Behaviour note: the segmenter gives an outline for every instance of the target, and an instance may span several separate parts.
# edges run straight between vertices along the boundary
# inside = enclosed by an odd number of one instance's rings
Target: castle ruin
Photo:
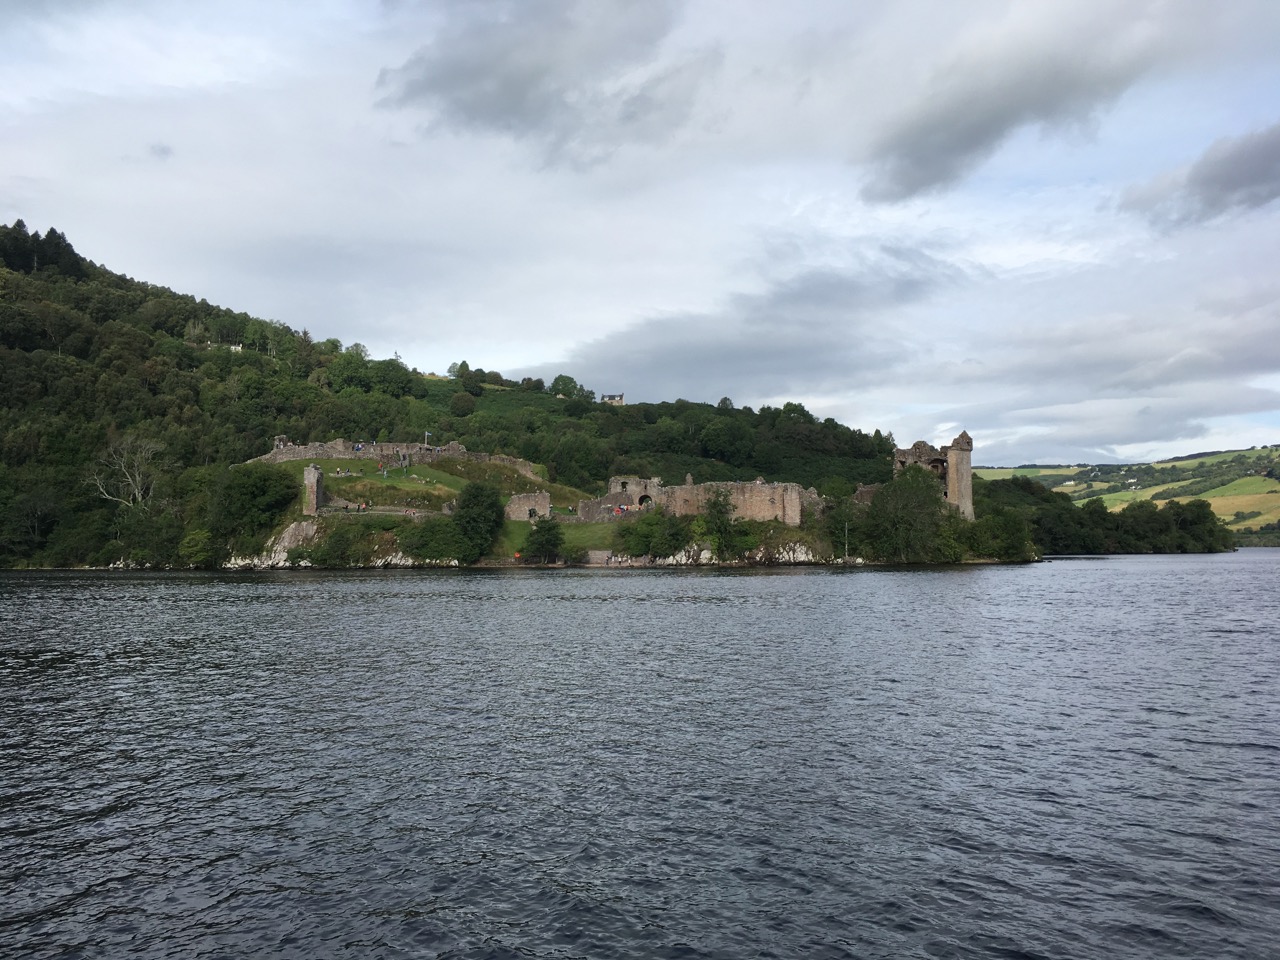
[[[603,497],[578,502],[577,515],[583,521],[611,520],[632,512],[658,508],[671,515],[688,516],[703,513],[708,500],[719,492],[727,494],[736,518],[765,521],[778,520],[789,526],[800,526],[803,507],[817,507],[821,500],[814,489],[806,490],[796,483],[767,483],[761,479],[751,482],[712,482],[696,484],[688,474],[683,485],[668,487],[658,478],[610,477],[608,493]]]
[[[895,449],[894,462],[894,475],[909,466],[916,465],[936,475],[945,488],[945,500],[966,519],[974,520],[971,455],[974,444],[967,432],[963,431],[950,444],[939,449],[923,441],[917,441],[909,449]]]

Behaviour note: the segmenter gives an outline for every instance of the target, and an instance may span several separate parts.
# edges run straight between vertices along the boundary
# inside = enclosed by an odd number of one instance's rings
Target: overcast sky
[[[973,435],[978,464],[1136,459],[1280,441],[1280,4],[1272,0],[1079,0],[816,2],[609,0],[306,0],[0,0],[0,220],[62,230],[81,253],[111,269],[218,303],[439,373],[459,359],[509,376],[570,374],[598,393],[625,392],[628,401],[731,398],[737,406],[800,401],[817,415],[910,441],[948,442],[963,427]]]

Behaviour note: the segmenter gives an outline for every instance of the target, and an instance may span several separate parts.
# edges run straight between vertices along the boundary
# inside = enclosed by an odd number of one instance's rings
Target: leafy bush
[[[554,514],[535,521],[525,542],[521,549],[522,558],[527,562],[552,563],[561,558],[564,550],[564,530]]]
[[[615,552],[634,557],[649,556],[662,557],[673,556],[685,548],[692,541],[691,518],[674,516],[657,510],[645,514],[635,520],[626,520],[618,523],[614,532]]]
[[[399,532],[398,539],[399,548],[415,559],[426,561],[439,561],[458,560],[470,551],[456,523],[450,517],[431,517],[408,525]]]

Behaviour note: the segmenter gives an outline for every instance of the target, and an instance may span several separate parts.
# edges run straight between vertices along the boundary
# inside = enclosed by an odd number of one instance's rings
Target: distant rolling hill
[[[1013,468],[975,468],[974,474],[988,480],[1028,475],[1055,491],[1066,493],[1079,503],[1098,496],[1114,511],[1135,500],[1207,500],[1214,511],[1247,544],[1274,533],[1275,545],[1280,545],[1280,444],[1240,450],[1224,451],[1143,464],[1111,464],[1066,466],[1036,465]]]

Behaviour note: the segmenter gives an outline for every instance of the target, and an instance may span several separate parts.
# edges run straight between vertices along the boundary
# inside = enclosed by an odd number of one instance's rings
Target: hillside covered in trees
[[[559,503],[602,492],[610,475],[661,477],[665,482],[767,479],[815,487],[826,503],[822,514],[806,518],[804,536],[832,556],[857,553],[892,562],[949,562],[970,557],[1026,559],[1043,552],[1153,552],[1227,549],[1231,541],[1203,502],[1136,505],[1114,515],[1094,501],[1084,509],[1024,478],[975,483],[978,523],[967,524],[943,508],[937,483],[925,476],[890,477],[893,436],[817,419],[797,402],[754,410],[723,399],[715,405],[685,401],[610,406],[570,376],[518,382],[458,360],[442,376],[409,368],[397,357],[375,360],[359,342],[346,345],[116,274],[80,256],[58,230],[32,233],[21,221],[0,230],[0,566],[59,567],[124,563],[154,567],[215,566],[233,554],[251,554],[298,509],[298,469],[245,462],[266,452],[281,433],[298,443],[335,439],[462,444],[473,452],[508,454],[541,465]],[[619,549],[649,551],[701,538],[726,560],[768,543],[770,534],[725,516],[700,522],[653,516],[610,541]],[[350,490],[386,496],[391,506],[436,508],[474,481],[459,464],[459,475],[423,479],[356,477]],[[366,527],[429,559],[460,551],[473,560],[485,552],[479,536],[438,524],[410,528],[386,518]],[[350,528],[335,543],[311,553],[335,566],[370,554]],[[854,504],[849,497],[860,483],[887,484],[871,505]],[[484,520],[485,535],[497,542],[502,531]]]
[[[247,547],[292,496],[280,471],[229,469],[270,449],[272,437],[283,433],[299,443],[337,438],[409,442],[431,434],[433,444],[457,440],[473,451],[510,454],[546,466],[549,480],[594,493],[614,474],[656,476],[678,483],[690,472],[700,481],[756,478],[794,481],[838,497],[861,483],[888,480],[893,438],[814,418],[802,405],[738,409],[726,398],[715,406],[685,401],[610,407],[570,377],[517,382],[458,361],[448,376],[425,375],[394,358],[374,360],[360,343],[344,345],[116,274],[80,256],[59,231],[32,232],[20,221],[0,229],[0,380],[5,386],[0,416],[0,563],[58,566],[101,563],[141,553],[175,557],[178,543],[195,532]]]

